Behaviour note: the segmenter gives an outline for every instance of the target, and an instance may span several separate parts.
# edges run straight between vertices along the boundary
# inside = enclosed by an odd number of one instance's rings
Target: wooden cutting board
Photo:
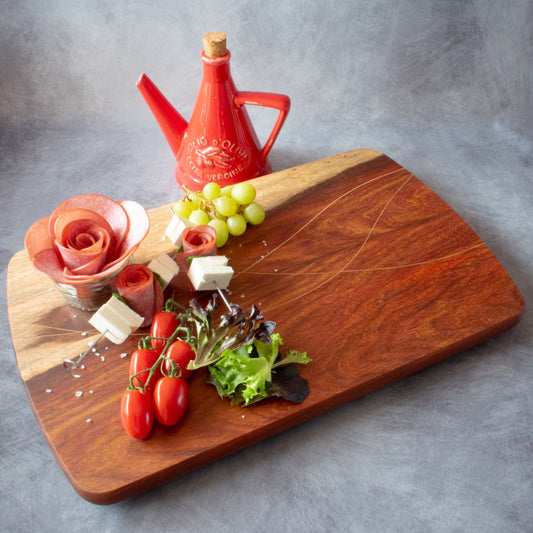
[[[455,354],[517,324],[523,311],[523,297],[500,263],[473,230],[446,203],[407,170],[380,152],[364,148],[255,179],[259,200],[268,210],[267,220],[223,248],[236,273],[232,281],[230,299],[247,309],[256,302],[268,320],[275,321],[287,347],[307,352],[314,361],[300,370],[309,383],[310,395],[298,406],[279,399],[244,408],[220,400],[215,389],[205,383],[205,368],[191,377],[190,404],[183,421],[172,429],[157,426],[148,440],[134,440],[125,433],[119,419],[119,402],[128,381],[129,354],[135,348],[137,336],[118,346],[103,340],[96,355],[89,355],[81,380],[66,375],[61,362],[84,351],[98,333],[87,324],[91,314],[66,306],[48,278],[33,269],[24,250],[14,255],[9,264],[7,285],[9,318],[19,371],[35,416],[55,456],[77,493],[91,502],[106,505],[137,494],[250,445]],[[146,262],[174,246],[162,236],[171,216],[167,205],[150,211],[151,232],[136,255],[136,262]],[[185,292],[178,296],[185,305],[192,296]]]

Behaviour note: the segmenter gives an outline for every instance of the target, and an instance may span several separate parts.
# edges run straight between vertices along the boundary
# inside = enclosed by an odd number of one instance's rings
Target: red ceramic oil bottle
[[[226,36],[218,32],[211,32],[204,35],[204,48],[200,55],[203,65],[203,76],[195,105],[189,123],[180,115],[144,73],[137,82],[137,86],[158,122],[177,160],[175,176],[178,183],[193,190],[200,190],[207,182],[216,181],[223,187],[272,172],[268,155],[290,110],[290,99],[287,95],[262,92],[237,91],[230,70],[230,52],[226,47]],[[279,111],[273,128],[265,144],[261,147],[246,109],[245,105],[255,105],[274,108]]]

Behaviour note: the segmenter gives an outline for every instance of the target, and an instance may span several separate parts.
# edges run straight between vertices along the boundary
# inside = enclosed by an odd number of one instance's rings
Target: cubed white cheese
[[[169,256],[164,253],[157,258],[151,261],[148,266],[154,273],[158,274],[161,279],[163,283],[163,290],[167,287],[170,282],[179,271],[179,267],[177,263]]]
[[[183,218],[173,213],[172,219],[166,229],[165,234],[170,240],[174,244],[178,246],[178,247],[182,245],[182,234],[184,230],[188,227],[194,226],[194,224]]]
[[[209,265],[227,265],[229,260],[226,256],[220,255],[211,255],[207,256],[197,256],[192,259],[191,264],[196,263],[197,267],[204,268]]]
[[[108,301],[97,310],[89,320],[89,323],[108,338],[112,342],[116,344],[121,344],[127,339],[129,335],[139,327],[143,321],[143,317],[139,315],[130,308],[123,302],[113,295]]]
[[[89,323],[99,331],[105,334],[105,337],[116,344],[120,344],[126,340],[131,333],[132,330],[128,323],[118,314],[106,304],[105,304],[90,318]]]
[[[227,265],[227,258],[223,256],[205,256],[203,257],[195,257],[192,261],[188,272],[188,276],[195,290],[201,291],[204,290],[215,290],[216,288],[225,289],[227,288],[234,273],[233,269]]]
[[[106,305],[120,315],[133,330],[138,329],[142,323],[144,319],[143,317],[131,309],[129,306],[116,296],[112,296],[105,305]]]

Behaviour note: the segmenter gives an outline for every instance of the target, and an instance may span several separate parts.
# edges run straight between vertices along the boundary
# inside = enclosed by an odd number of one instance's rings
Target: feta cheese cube
[[[138,329],[142,323],[144,319],[143,317],[131,309],[126,303],[116,296],[112,296],[105,305],[106,305],[121,316],[133,330]]]
[[[179,271],[179,267],[177,263],[170,257],[164,253],[157,258],[151,261],[148,266],[154,273],[158,274],[163,283],[163,290],[167,287],[170,282]]]
[[[212,255],[208,256],[196,256],[192,259],[191,264],[196,262],[197,268],[204,268],[209,265],[227,265],[229,260],[226,256],[218,255]]]
[[[188,227],[194,226],[194,224],[183,218],[173,213],[172,219],[166,229],[165,234],[170,240],[171,242],[179,247],[182,245],[182,234],[184,230]]]
[[[120,344],[126,340],[131,333],[137,329],[143,323],[143,318],[126,305],[126,304],[113,295],[108,301],[97,310],[89,320],[90,324],[112,342],[116,344]]]
[[[227,265],[228,259],[223,256],[204,256],[202,257],[195,257],[192,261],[188,272],[188,276],[195,290],[199,291],[206,290],[227,289],[234,272],[233,268]]]

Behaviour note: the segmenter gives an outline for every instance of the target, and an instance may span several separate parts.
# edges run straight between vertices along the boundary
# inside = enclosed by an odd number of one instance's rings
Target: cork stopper
[[[210,32],[203,35],[204,52],[207,57],[213,58],[220,57],[226,54],[227,50],[226,45],[226,34],[219,32]]]

